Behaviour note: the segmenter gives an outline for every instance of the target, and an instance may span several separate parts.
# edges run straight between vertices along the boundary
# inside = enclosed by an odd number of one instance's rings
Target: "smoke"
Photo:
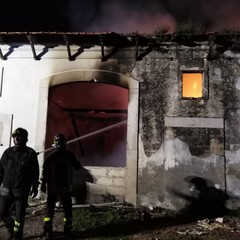
[[[108,0],[96,1],[91,1],[85,6],[85,10],[83,14],[76,14],[81,10],[75,6],[79,4],[77,0],[71,0],[70,15],[69,22],[71,31],[75,31],[81,29],[84,31],[97,32],[103,32],[112,31],[122,33],[131,33],[135,32],[144,33],[153,33],[158,27],[168,27],[170,32],[175,30],[176,23],[179,23],[185,21],[191,21],[203,25],[210,31],[218,31],[227,28],[240,28],[240,15],[237,13],[240,8],[240,0],[177,0],[151,0],[147,2],[142,0],[135,0],[131,1],[127,0],[117,1]]]
[[[238,12],[240,8],[240,0],[144,0],[57,0],[42,0],[36,5],[29,1],[2,0],[1,4],[0,27],[0,31],[66,31],[89,32],[107,32],[112,31],[120,33],[132,33],[136,32],[143,33],[151,33],[158,28],[164,27],[168,27],[170,32],[174,32],[177,23],[190,20],[194,23],[201,24],[210,31],[217,31],[228,28],[236,29],[240,28],[240,15]]]
[[[240,5],[240,1],[236,0],[225,1],[223,0],[214,0],[209,3],[206,0],[202,7],[203,8],[204,16],[203,20],[206,21],[206,19],[209,23],[209,27],[211,31],[212,30],[218,31],[222,29],[227,28],[240,29],[240,17],[239,13]]]
[[[92,24],[89,29],[91,31],[110,31],[122,33],[130,33],[134,32],[145,33],[149,33],[153,31],[156,26],[165,26],[172,30],[174,29],[175,23],[174,19],[166,13],[161,12],[159,13],[153,13],[128,9],[121,9],[121,15],[119,12],[119,8],[114,7],[109,5],[108,8],[105,8],[105,14],[100,17],[97,22]]]
[[[165,11],[163,5],[157,1],[154,1],[150,4],[146,4],[146,2],[141,0],[137,1],[116,1],[106,0],[101,1],[101,5],[92,5],[93,8],[88,8],[87,13],[88,22],[84,27],[81,23],[81,19],[85,19],[84,15],[79,15],[75,14],[76,6],[75,7],[76,2],[72,0],[73,5],[70,8],[71,14],[70,21],[70,28],[73,32],[80,28],[87,32],[108,32],[129,33],[133,33],[137,32],[142,33],[151,33],[157,26],[161,26],[168,27],[170,31],[173,31],[175,27],[175,22],[174,18]]]

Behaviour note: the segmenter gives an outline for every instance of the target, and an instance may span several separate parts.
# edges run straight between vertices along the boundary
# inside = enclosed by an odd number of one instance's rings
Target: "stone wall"
[[[94,180],[92,183],[88,183],[88,202],[95,203],[103,202],[111,199],[107,198],[113,196],[114,196],[112,200],[116,199],[117,200],[122,202],[125,198],[124,199],[125,193],[125,187],[124,183],[125,175],[125,170],[122,168],[115,168],[87,167],[94,178]]]
[[[239,159],[239,111],[240,107],[239,94],[239,75],[240,71],[239,60],[239,55],[228,52],[215,59],[207,60],[208,46],[191,48],[182,46],[180,47],[169,47],[167,55],[157,52],[152,52],[136,65],[139,76],[142,80],[140,84],[140,119],[138,193],[139,204],[161,206],[179,210],[185,206],[188,198],[192,193],[188,190],[191,186],[187,180],[190,177],[200,177],[208,182],[211,187],[225,191],[231,196],[238,197],[240,193],[238,170],[240,166]],[[202,71],[204,75],[203,97],[199,99],[185,99],[181,97],[181,70],[192,71]],[[199,120],[197,124],[193,122],[187,126],[184,125],[184,119],[195,119]],[[176,124],[172,126],[166,126],[166,118],[175,119]],[[213,125],[202,126],[205,118],[213,121]],[[215,118],[223,121],[222,127],[214,124]],[[233,204],[231,200],[232,206],[237,206],[237,201]]]
[[[199,177],[208,180],[208,184],[218,189],[226,190],[229,195],[238,199],[240,195],[240,162],[240,125],[239,121],[240,113],[240,55],[229,50],[219,55],[209,58],[209,45],[202,43],[193,47],[189,47],[172,43],[168,43],[136,60],[136,47],[122,48],[105,61],[102,61],[101,47],[95,46],[87,49],[73,61],[69,61],[65,46],[56,47],[44,53],[40,61],[33,60],[30,46],[22,46],[14,50],[0,66],[5,71],[2,75],[2,92],[0,104],[0,113],[13,116],[11,125],[13,128],[21,126],[29,130],[29,145],[39,151],[44,150],[44,143],[46,127],[48,88],[58,84],[74,81],[88,81],[94,79],[111,84],[115,84],[129,89],[127,156],[127,163],[125,168],[97,168],[87,167],[94,178],[94,182],[88,184],[89,195],[88,199],[92,201],[100,201],[102,196],[109,193],[136,205],[155,206],[161,206],[173,209],[181,209],[186,205],[187,196],[191,195],[188,177]],[[202,99],[182,99],[181,94],[181,75],[182,71],[202,71],[204,75],[203,95]],[[232,207],[236,207],[239,201],[230,201]],[[3,52],[7,52],[10,46],[3,46]],[[111,53],[111,48],[105,48],[105,54]],[[38,45],[37,52],[41,52],[43,47]],[[144,52],[144,47],[139,47],[139,53]],[[43,155],[39,155],[41,164],[43,160]],[[71,51],[78,51],[76,45]]]

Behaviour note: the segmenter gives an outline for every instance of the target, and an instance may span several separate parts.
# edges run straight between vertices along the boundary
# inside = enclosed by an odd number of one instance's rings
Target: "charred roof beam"
[[[139,48],[139,37],[136,37],[135,40],[136,45],[136,49],[135,58],[137,62],[138,60],[139,54],[138,56]]]
[[[1,47],[0,50],[0,57],[2,60],[6,60],[6,58],[3,54]],[[3,43],[3,39],[0,35],[0,42]]]
[[[113,49],[112,47],[111,52],[109,52],[106,56],[105,53],[104,47],[103,36],[101,35],[100,34],[99,39],[100,45],[101,47],[102,61],[106,61],[111,57],[116,54],[119,50],[119,47],[115,45],[117,44],[112,44]]]
[[[136,61],[140,61],[144,58],[143,57],[147,55],[151,52],[152,52],[152,47],[147,47],[149,48],[145,48],[147,49],[136,57]]]
[[[63,37],[67,47],[68,57],[69,60],[71,61],[75,60],[75,56],[74,58],[71,53],[70,40],[68,35],[63,35]]]
[[[35,60],[39,60],[41,59],[37,56],[34,44],[36,40],[32,35],[27,35],[27,38],[31,46],[31,48],[33,53],[33,57]]]
[[[209,42],[209,49],[207,57],[208,60],[213,60],[219,58],[224,51],[226,51],[226,48],[218,44],[216,44],[216,37],[215,35],[211,35],[208,40]]]
[[[172,40],[174,42],[183,46],[191,47],[195,47],[199,46],[199,44],[195,42],[194,35],[188,34],[174,34]]]
[[[0,50],[0,57],[2,60],[6,60],[6,59],[2,52],[1,47]]]
[[[99,40],[101,48],[102,57],[102,61],[106,61],[105,55],[104,52],[104,48],[103,37],[101,34],[99,37]]]
[[[144,56],[148,55],[152,50],[152,46],[148,46],[145,50],[145,51],[140,54],[139,51],[139,37],[137,37],[139,36],[135,37],[136,50],[135,59],[136,61],[140,61],[142,60]],[[152,44],[153,43],[149,44],[152,45]]]
[[[72,54],[71,50],[72,38],[68,37],[70,36],[65,34],[64,33],[63,38],[65,42],[67,47],[68,58],[71,62],[72,61],[76,60],[77,56],[79,56],[82,52],[83,54],[84,48],[85,47],[78,45],[80,46],[79,49],[75,52],[77,53]]]

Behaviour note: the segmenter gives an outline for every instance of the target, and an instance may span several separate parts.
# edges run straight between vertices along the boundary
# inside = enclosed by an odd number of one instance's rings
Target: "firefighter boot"
[[[44,235],[43,240],[50,240],[52,237],[52,233],[50,232],[45,232]]]
[[[10,216],[9,216],[2,220],[4,222],[6,229],[6,238],[7,240],[11,240],[13,239],[14,229],[14,221],[12,217]]]
[[[14,232],[14,235],[13,240],[22,240],[23,238],[23,231],[17,231],[19,232]]]
[[[16,220],[14,222],[14,235],[13,239],[16,240],[22,240],[23,238],[23,224],[22,224]]]
[[[45,217],[44,220],[44,235],[43,240],[47,240],[51,239],[52,235],[53,226],[52,223],[52,217]]]
[[[12,240],[13,239],[14,231],[13,233],[13,228],[7,228],[7,232],[6,239],[8,240]]]
[[[64,233],[65,237],[69,237],[71,235],[72,227],[72,219],[64,218]]]

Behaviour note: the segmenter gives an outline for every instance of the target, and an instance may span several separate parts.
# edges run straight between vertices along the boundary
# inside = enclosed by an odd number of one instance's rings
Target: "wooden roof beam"
[[[135,59],[136,61],[140,60],[137,58],[139,58],[138,54],[139,55],[138,51],[139,53],[139,37],[137,37],[139,36],[135,37],[136,51],[135,55]]]
[[[1,47],[0,50],[0,57],[2,60],[6,60],[6,59],[2,52]]]
[[[104,51],[104,49],[103,36],[101,35],[100,34],[99,39],[101,47],[102,59],[102,61],[106,61]]]
[[[3,54],[1,47],[0,50],[0,57],[2,60],[6,60],[7,59]],[[0,35],[0,42],[3,43],[3,39]]]
[[[67,35],[63,35],[64,40],[66,44],[68,56],[68,59],[71,61],[75,60],[75,57],[74,59],[71,53],[71,50],[69,36]]]
[[[27,35],[27,38],[31,46],[31,48],[33,53],[33,57],[35,60],[39,60],[41,59],[37,56],[34,44],[35,42],[35,38],[31,35]]]

